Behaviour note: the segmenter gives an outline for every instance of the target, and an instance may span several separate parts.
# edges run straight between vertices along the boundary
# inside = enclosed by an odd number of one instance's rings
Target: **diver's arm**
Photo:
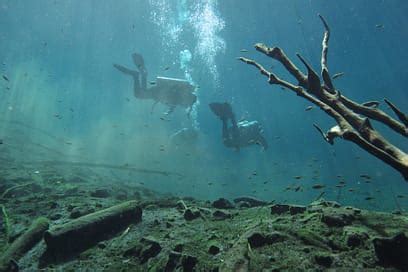
[[[113,64],[114,67],[121,72],[128,75],[134,76],[138,76],[138,72],[134,70],[129,69],[123,66],[117,64]]]

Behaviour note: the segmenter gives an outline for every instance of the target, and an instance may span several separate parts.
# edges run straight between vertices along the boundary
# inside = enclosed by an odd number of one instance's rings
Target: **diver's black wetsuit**
[[[268,144],[266,140],[262,135],[263,129],[257,121],[248,121],[244,120],[237,123],[231,107],[228,103],[211,103],[210,106],[211,110],[221,119],[222,123],[222,132],[223,144],[227,147],[239,149],[243,147],[255,144],[261,145],[264,149],[268,149]],[[232,126],[228,127],[228,120],[231,120],[231,125]]]

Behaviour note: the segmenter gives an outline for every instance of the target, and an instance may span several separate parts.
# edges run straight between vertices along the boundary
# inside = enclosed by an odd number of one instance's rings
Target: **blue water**
[[[388,98],[406,112],[408,108],[406,81],[408,74],[406,45],[408,41],[407,19],[408,3],[403,0],[349,0],[345,1],[305,0],[263,0],[259,1],[209,0],[198,1],[178,0],[69,1],[55,0],[46,1],[0,0],[0,49],[1,73],[9,79],[0,81],[0,122],[1,156],[14,159],[23,168],[34,164],[41,171],[41,161],[83,162],[130,166],[181,173],[183,177],[136,174],[125,171],[93,169],[112,182],[143,182],[144,186],[162,192],[208,199],[246,195],[281,202],[309,203],[322,192],[310,188],[317,183],[326,185],[324,198],[365,208],[388,210],[396,210],[395,194],[406,195],[397,202],[403,208],[408,208],[408,185],[398,172],[353,144],[340,139],[332,146],[324,142],[312,125],[316,123],[326,130],[336,123],[319,108],[304,111],[311,104],[291,92],[270,85],[254,68],[240,62],[235,58],[243,56],[255,59],[284,79],[296,83],[278,63],[255,51],[253,45],[258,42],[281,47],[298,67],[305,70],[294,54],[299,52],[319,71],[323,27],[316,14],[324,15],[332,30],[329,51],[329,67],[331,74],[344,71],[345,75],[334,82],[344,95],[359,102]],[[132,79],[121,74],[111,66],[116,63],[129,67],[133,65],[130,56],[134,51],[144,55],[150,81],[162,76],[186,79],[196,86],[199,100],[190,120],[183,109],[177,108],[170,116],[165,116],[166,107],[158,104],[151,114],[152,101],[139,101],[132,96]],[[238,152],[223,146],[221,139],[221,123],[209,109],[208,104],[215,101],[231,103],[238,119],[258,120],[262,125],[270,148],[263,153],[258,146],[243,148]],[[174,148],[168,137],[181,128],[197,128],[200,136],[196,143]],[[374,126],[388,139],[403,150],[407,150],[407,140],[374,121]],[[348,185],[342,189],[335,187],[339,180],[345,180]],[[284,190],[289,186],[302,186],[298,192]],[[366,183],[361,174],[371,175],[371,183]],[[392,112],[382,103],[380,107],[392,116]],[[366,196],[373,196],[374,200],[366,201]]]

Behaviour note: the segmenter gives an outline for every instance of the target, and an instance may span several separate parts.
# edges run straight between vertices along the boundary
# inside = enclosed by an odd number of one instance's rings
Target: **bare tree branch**
[[[264,44],[259,43],[255,45],[255,49],[269,57],[278,60],[293,77],[298,80],[298,85],[294,85],[287,81],[281,79],[273,73],[268,71],[261,65],[253,60],[242,57],[238,59],[245,63],[256,67],[262,74],[268,78],[269,84],[274,84],[282,86],[294,92],[319,107],[336,121],[337,125],[333,127],[326,133],[317,125],[313,124],[327,143],[334,144],[334,139],[338,137],[354,143],[372,155],[376,157],[400,172],[406,181],[408,181],[408,155],[385,139],[378,131],[373,128],[369,118],[381,122],[404,137],[408,137],[408,116],[386,99],[383,99],[391,108],[401,122],[394,119],[378,108],[380,102],[376,101],[370,101],[360,104],[344,96],[335,88],[330,77],[327,62],[328,48],[328,44],[330,36],[330,30],[325,18],[319,15],[325,29],[322,44],[321,69],[322,81],[319,76],[300,54],[296,54],[306,67],[308,72],[307,76],[298,69],[284,53],[282,49],[275,47],[270,48]]]
[[[406,128],[408,125],[408,116],[401,111],[392,103],[386,99],[383,100],[387,103],[387,104],[393,111],[397,116],[399,119],[405,126]]]

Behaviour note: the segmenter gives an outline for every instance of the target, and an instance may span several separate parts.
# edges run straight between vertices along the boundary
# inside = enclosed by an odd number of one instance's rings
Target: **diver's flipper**
[[[216,103],[210,103],[209,106],[213,113],[218,116],[221,120],[229,120],[227,119],[235,120],[234,114],[233,114],[231,105],[230,104],[226,102],[222,103],[218,103],[214,102]]]
[[[138,77],[139,73],[138,72],[127,68],[123,66],[117,64],[113,64],[114,67],[121,72],[125,74],[130,75],[134,77]]]
[[[145,66],[143,56],[137,53],[133,53],[132,56],[133,61],[136,66],[140,69],[145,70]]]

